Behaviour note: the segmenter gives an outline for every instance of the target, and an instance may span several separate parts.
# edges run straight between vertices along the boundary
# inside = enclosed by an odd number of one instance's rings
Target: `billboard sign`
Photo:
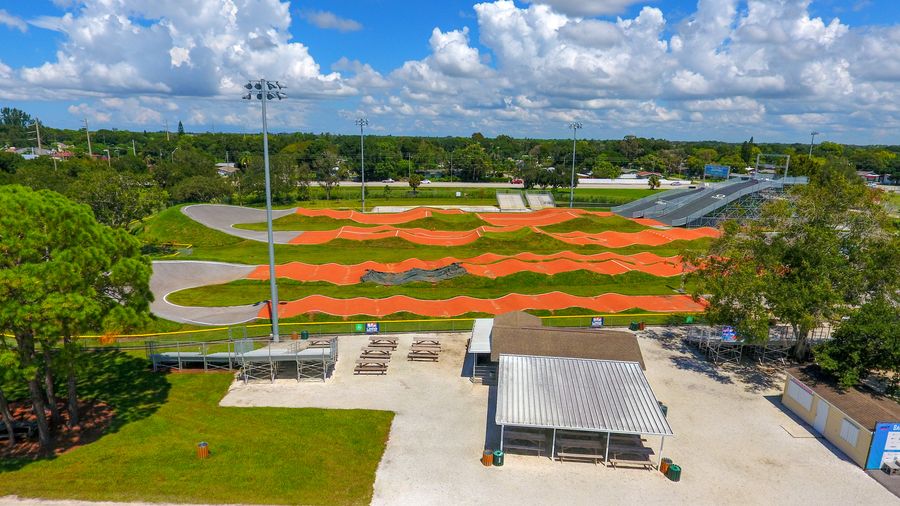
[[[367,323],[366,324],[366,329],[365,327],[366,334],[375,334],[379,333],[379,323],[375,322],[369,322]]]
[[[872,442],[865,469],[880,469],[885,463],[894,461],[900,458],[900,422],[879,422],[876,425],[873,435]]]
[[[727,166],[717,165],[711,164],[707,164],[704,168],[704,176],[715,179],[727,179],[729,176],[731,167]]]
[[[604,317],[592,317],[591,320],[591,327],[594,328],[602,328],[604,324]]]

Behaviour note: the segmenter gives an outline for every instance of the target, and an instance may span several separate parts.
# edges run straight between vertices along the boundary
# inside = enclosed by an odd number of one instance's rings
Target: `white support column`
[[[658,456],[657,469],[660,467],[662,458],[663,458],[663,450],[664,446],[665,436],[661,436],[661,442],[659,454]]]
[[[610,437],[611,433],[607,431],[607,438],[605,451],[604,462],[605,466],[609,466],[609,461],[608,457],[609,451],[610,441]]]
[[[505,426],[503,425],[501,425],[500,443],[500,447],[499,449],[502,453],[503,449],[503,445],[504,431]]]
[[[551,453],[551,460],[555,460],[555,446],[556,434],[557,430],[555,427],[553,430],[552,440]]]

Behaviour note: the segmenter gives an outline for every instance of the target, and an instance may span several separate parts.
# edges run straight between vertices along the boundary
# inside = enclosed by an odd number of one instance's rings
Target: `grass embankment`
[[[364,227],[375,227],[379,225],[362,223],[347,219],[335,219],[327,217],[309,217],[297,214],[293,214],[273,220],[273,230],[284,231],[311,231],[334,230],[345,226]],[[420,228],[430,230],[437,230],[458,231],[471,230],[488,224],[480,219],[474,214],[435,214],[431,217],[411,221],[392,226],[399,228]],[[266,230],[266,222],[238,224],[234,228],[252,230]]]
[[[554,225],[537,227],[547,232],[563,232],[580,231],[588,233],[597,233],[610,230],[625,232],[638,232],[648,227],[619,216],[602,217],[594,216],[584,216]],[[347,226],[372,228],[379,225],[361,223],[346,219],[335,219],[327,217],[308,217],[297,214],[293,214],[273,220],[273,231],[311,231],[334,230]],[[473,214],[452,215],[442,214],[435,214],[431,217],[394,225],[394,227],[408,229],[417,228],[430,230],[457,231],[473,230],[482,226],[492,226]],[[236,224],[235,228],[261,231],[266,230],[266,223],[254,223]]]
[[[606,293],[617,293],[625,295],[674,295],[680,286],[680,277],[664,278],[638,272],[630,272],[619,275],[607,275],[586,271],[573,271],[552,275],[522,272],[495,279],[473,276],[464,276],[436,283],[418,282],[392,286],[386,286],[373,283],[362,283],[346,286],[323,282],[301,282],[289,279],[279,279],[278,286],[280,299],[286,301],[299,299],[312,295],[320,295],[340,299],[363,297],[378,299],[398,295],[403,295],[426,300],[441,300],[461,296],[467,296],[484,299],[498,298],[511,293],[530,294],[539,294],[558,291],[578,296],[594,296]],[[192,288],[170,294],[167,299],[172,303],[187,306],[226,306],[256,303],[269,297],[269,281],[253,280],[237,280],[229,283]]]
[[[86,371],[82,395],[110,404],[116,412],[112,428],[102,439],[52,459],[32,462],[8,459],[0,462],[0,496],[13,494],[25,497],[103,501],[140,501],[186,503],[345,504],[368,504],[372,496],[375,472],[385,447],[393,413],[378,411],[265,408],[226,408],[217,406],[233,378],[228,374],[199,374],[165,375],[148,372],[146,361],[115,352],[92,356],[90,371]],[[199,440],[209,442],[212,457],[203,461],[196,458],[195,449]]]
[[[274,245],[278,264],[294,261],[316,264],[335,263],[352,265],[368,260],[380,262],[397,262],[410,258],[434,260],[450,256],[461,259],[471,258],[487,252],[506,255],[511,255],[525,251],[540,254],[547,254],[565,251],[589,254],[611,251],[622,254],[649,252],[662,256],[677,256],[687,249],[706,249],[712,239],[703,239],[692,241],[676,241],[660,246],[635,245],[622,248],[608,248],[594,245],[580,246],[569,244],[527,229],[503,233],[488,233],[470,244],[454,247],[420,245],[397,238],[367,241],[334,240],[322,245]],[[184,215],[178,207],[172,207],[145,222],[141,237],[147,242],[170,242],[192,244],[192,248],[171,258],[182,260],[207,260],[251,264],[264,264],[268,262],[266,243],[241,239],[203,226]]]

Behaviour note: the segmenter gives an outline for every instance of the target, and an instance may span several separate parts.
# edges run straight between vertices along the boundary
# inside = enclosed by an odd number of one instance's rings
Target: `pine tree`
[[[183,125],[181,121],[178,122],[177,132],[179,136],[183,135],[185,133]]]

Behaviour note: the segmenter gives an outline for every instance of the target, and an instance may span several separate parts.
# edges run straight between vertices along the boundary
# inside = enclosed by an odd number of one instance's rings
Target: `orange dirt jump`
[[[512,311],[532,309],[555,310],[574,308],[583,308],[602,313],[616,313],[631,309],[640,309],[656,312],[701,312],[705,305],[686,295],[658,296],[629,296],[609,293],[594,297],[573,296],[560,291],[535,295],[511,294],[495,299],[481,299],[465,296],[442,300],[425,300],[402,296],[393,296],[381,299],[361,298],[337,299],[319,295],[311,295],[298,300],[280,304],[279,317],[286,318],[309,313],[322,313],[338,316],[349,316],[363,314],[375,317],[381,317],[400,312],[408,312],[423,316],[451,317],[473,312],[500,314]],[[265,305],[258,314],[259,318],[270,318],[268,309]]]
[[[526,227],[519,225],[481,227],[468,231],[435,231],[418,228],[402,229],[387,225],[380,225],[372,228],[350,226],[342,227],[336,230],[304,232],[289,242],[293,244],[302,245],[324,244],[336,239],[360,241],[373,240],[397,237],[416,244],[448,247],[465,245],[475,241],[487,232],[514,232]],[[595,245],[616,248],[638,245],[656,246],[679,240],[692,240],[708,237],[718,237],[719,233],[716,229],[707,227],[692,229],[675,228],[666,230],[649,229],[636,232],[605,231],[598,233],[589,233],[577,231],[564,233],[547,233],[535,227],[529,227],[533,232],[547,235],[565,243],[576,245]]]
[[[532,272],[550,275],[580,270],[586,270],[602,274],[616,275],[632,271],[644,272],[655,276],[666,277],[680,275],[683,271],[680,256],[663,257],[647,252],[630,255],[623,255],[611,252],[587,255],[566,251],[548,255],[521,253],[511,256],[487,253],[468,259],[459,259],[450,257],[429,261],[414,258],[394,263],[382,263],[369,261],[353,265],[329,264],[309,264],[297,262],[276,266],[276,276],[306,282],[323,281],[341,285],[349,285],[359,283],[362,276],[369,270],[394,273],[404,272],[414,268],[430,270],[445,267],[453,263],[459,263],[472,275],[493,278],[501,277],[521,272]],[[267,266],[258,266],[247,279],[267,280],[269,276]]]
[[[350,220],[358,223],[372,225],[396,225],[430,217],[436,214],[463,214],[464,211],[452,209],[448,210],[420,207],[397,213],[361,213],[353,210],[315,209],[297,208],[296,214],[308,217],[327,217],[340,220]],[[590,215],[598,217],[609,217],[614,214],[610,212],[595,212],[578,209],[565,209],[552,208],[526,213],[476,213],[477,217],[491,225],[500,226],[516,225],[521,226],[547,226],[560,223],[583,216]],[[658,227],[665,227],[663,223],[650,219],[638,219],[634,221],[647,226]]]

